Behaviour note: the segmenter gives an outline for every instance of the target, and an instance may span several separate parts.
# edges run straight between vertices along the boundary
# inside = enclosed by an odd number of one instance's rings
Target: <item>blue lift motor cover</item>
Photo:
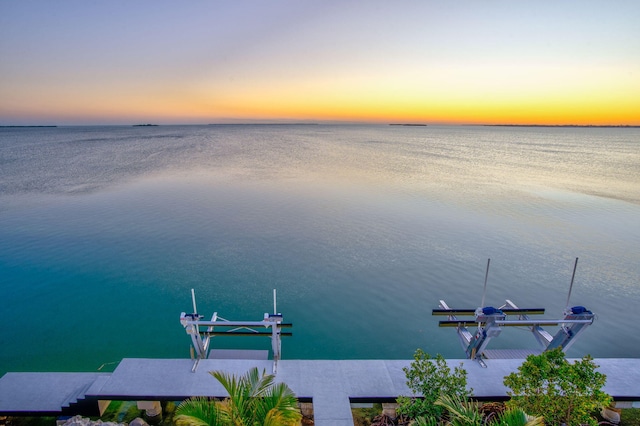
[[[482,308],[482,311],[484,315],[503,314],[503,312],[499,309],[489,306],[487,307]]]
[[[591,312],[583,306],[575,306],[571,308],[571,312],[574,314],[581,314],[586,313],[591,314]]]

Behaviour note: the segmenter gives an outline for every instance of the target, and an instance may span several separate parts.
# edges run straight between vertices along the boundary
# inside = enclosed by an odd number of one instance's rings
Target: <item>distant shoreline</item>
[[[550,127],[573,128],[640,128],[640,126],[632,125],[574,125],[570,124],[562,125],[556,125],[534,124],[484,124],[480,126],[489,127]]]
[[[81,124],[63,125],[63,127],[115,127],[119,126],[146,127],[171,126],[273,126],[314,126],[324,124],[334,125],[342,123],[320,123],[306,122],[298,123],[284,122],[282,123],[220,123],[198,124],[168,124],[166,125],[156,124]],[[466,124],[437,124],[437,126],[464,127],[478,126],[479,127],[486,127],[543,128],[640,128],[640,125],[590,125],[562,124],[558,125],[550,124],[475,124],[468,123]],[[0,125],[0,128],[55,128],[60,127],[57,125]],[[386,125],[393,126],[418,127],[427,127],[429,124],[415,123],[387,123]],[[343,124],[366,125],[384,125],[383,123],[364,123],[343,123]]]
[[[427,127],[427,124],[411,123],[391,123],[388,125],[393,126],[408,126],[423,127]]]
[[[209,123],[208,126],[238,126],[236,125],[245,126],[309,126],[318,125],[318,123],[290,123],[285,122],[281,123]]]

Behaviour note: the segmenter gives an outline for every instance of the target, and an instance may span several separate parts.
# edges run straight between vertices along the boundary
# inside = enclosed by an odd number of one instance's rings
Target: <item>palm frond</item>
[[[182,402],[177,408],[175,412],[174,419],[175,423],[179,426],[213,426],[223,424],[222,421],[225,416],[220,411],[216,403],[208,398],[202,397],[193,397]]]
[[[225,389],[229,395],[236,393],[240,386],[240,382],[235,375],[229,374],[222,371],[210,371],[209,374],[210,374],[220,382]]]
[[[415,418],[413,422],[410,424],[413,426],[438,426],[438,421],[435,417],[431,417],[421,416],[416,418]]]
[[[529,416],[525,414],[527,421],[524,426],[543,426],[544,424],[544,417],[540,416]]]
[[[252,397],[259,397],[273,384],[275,376],[268,374],[267,375],[264,369],[260,375],[260,373],[257,367],[254,367],[242,377],[245,378],[247,385],[250,390],[249,394]]]
[[[454,426],[482,426],[482,415],[478,407],[473,402],[462,400],[459,396],[441,395],[435,403],[437,405],[441,406],[447,410],[450,416],[450,423]]]
[[[302,416],[298,407],[298,402],[292,390],[285,383],[277,383],[270,387],[259,400],[255,407],[257,420],[265,424],[276,424],[281,425],[298,424]]]
[[[520,409],[508,409],[499,415],[498,420],[494,424],[494,426],[539,426],[543,425],[543,417],[528,417],[525,412]]]
[[[218,409],[232,425],[263,425],[286,426],[298,424],[301,417],[297,404],[297,399],[292,391],[287,385],[282,383],[274,384],[274,376],[269,374],[264,371],[260,372],[257,368],[253,368],[246,373],[239,377],[220,371],[211,371],[211,375],[218,380],[229,394],[229,398],[219,405]]]
[[[220,382],[227,392],[229,396],[221,410],[226,413],[232,425],[242,423],[241,419],[247,418],[251,416],[252,410],[251,385],[249,384],[248,373],[239,377],[222,371],[211,371],[210,374]]]

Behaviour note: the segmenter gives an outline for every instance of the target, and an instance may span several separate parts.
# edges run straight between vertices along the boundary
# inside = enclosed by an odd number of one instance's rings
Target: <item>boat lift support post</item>
[[[291,336],[292,332],[283,332],[282,328],[292,327],[291,323],[283,323],[283,317],[281,313],[277,313],[276,300],[276,290],[273,291],[274,303],[274,314],[266,313],[261,321],[231,321],[221,317],[215,311],[210,321],[203,320],[204,316],[197,313],[194,290],[191,289],[194,313],[189,314],[182,312],[180,316],[180,322],[192,341],[192,357],[194,361],[192,372],[196,371],[200,360],[209,358],[211,347],[211,338],[215,336],[227,335],[246,336],[270,336],[273,356],[273,373],[276,374],[278,362],[281,358],[281,336]],[[270,328],[270,331],[259,330],[261,327]]]

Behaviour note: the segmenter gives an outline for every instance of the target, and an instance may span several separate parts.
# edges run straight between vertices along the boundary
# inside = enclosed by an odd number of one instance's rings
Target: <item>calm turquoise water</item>
[[[293,326],[294,336],[283,341],[284,358],[410,358],[416,347],[451,357],[463,357],[454,330],[440,329],[430,311],[444,298],[452,307],[475,308],[480,304],[487,258],[492,258],[486,304],[498,306],[507,298],[524,307],[547,307],[547,319],[560,317],[566,300],[574,259],[580,258],[571,305],[582,304],[597,313],[597,321],[570,350],[572,356],[640,357],[640,334],[636,330],[640,300],[640,129],[455,127],[226,125],[220,126],[0,128],[0,343],[0,371],[92,371],[126,357],[189,357],[190,340],[178,322],[180,311],[191,311],[190,288],[195,288],[200,313],[234,319],[258,320],[272,308],[272,288],[278,289],[278,309]],[[535,347],[534,340],[526,330],[508,329],[490,347]],[[269,339],[242,341],[217,338],[213,346],[269,348]]]

